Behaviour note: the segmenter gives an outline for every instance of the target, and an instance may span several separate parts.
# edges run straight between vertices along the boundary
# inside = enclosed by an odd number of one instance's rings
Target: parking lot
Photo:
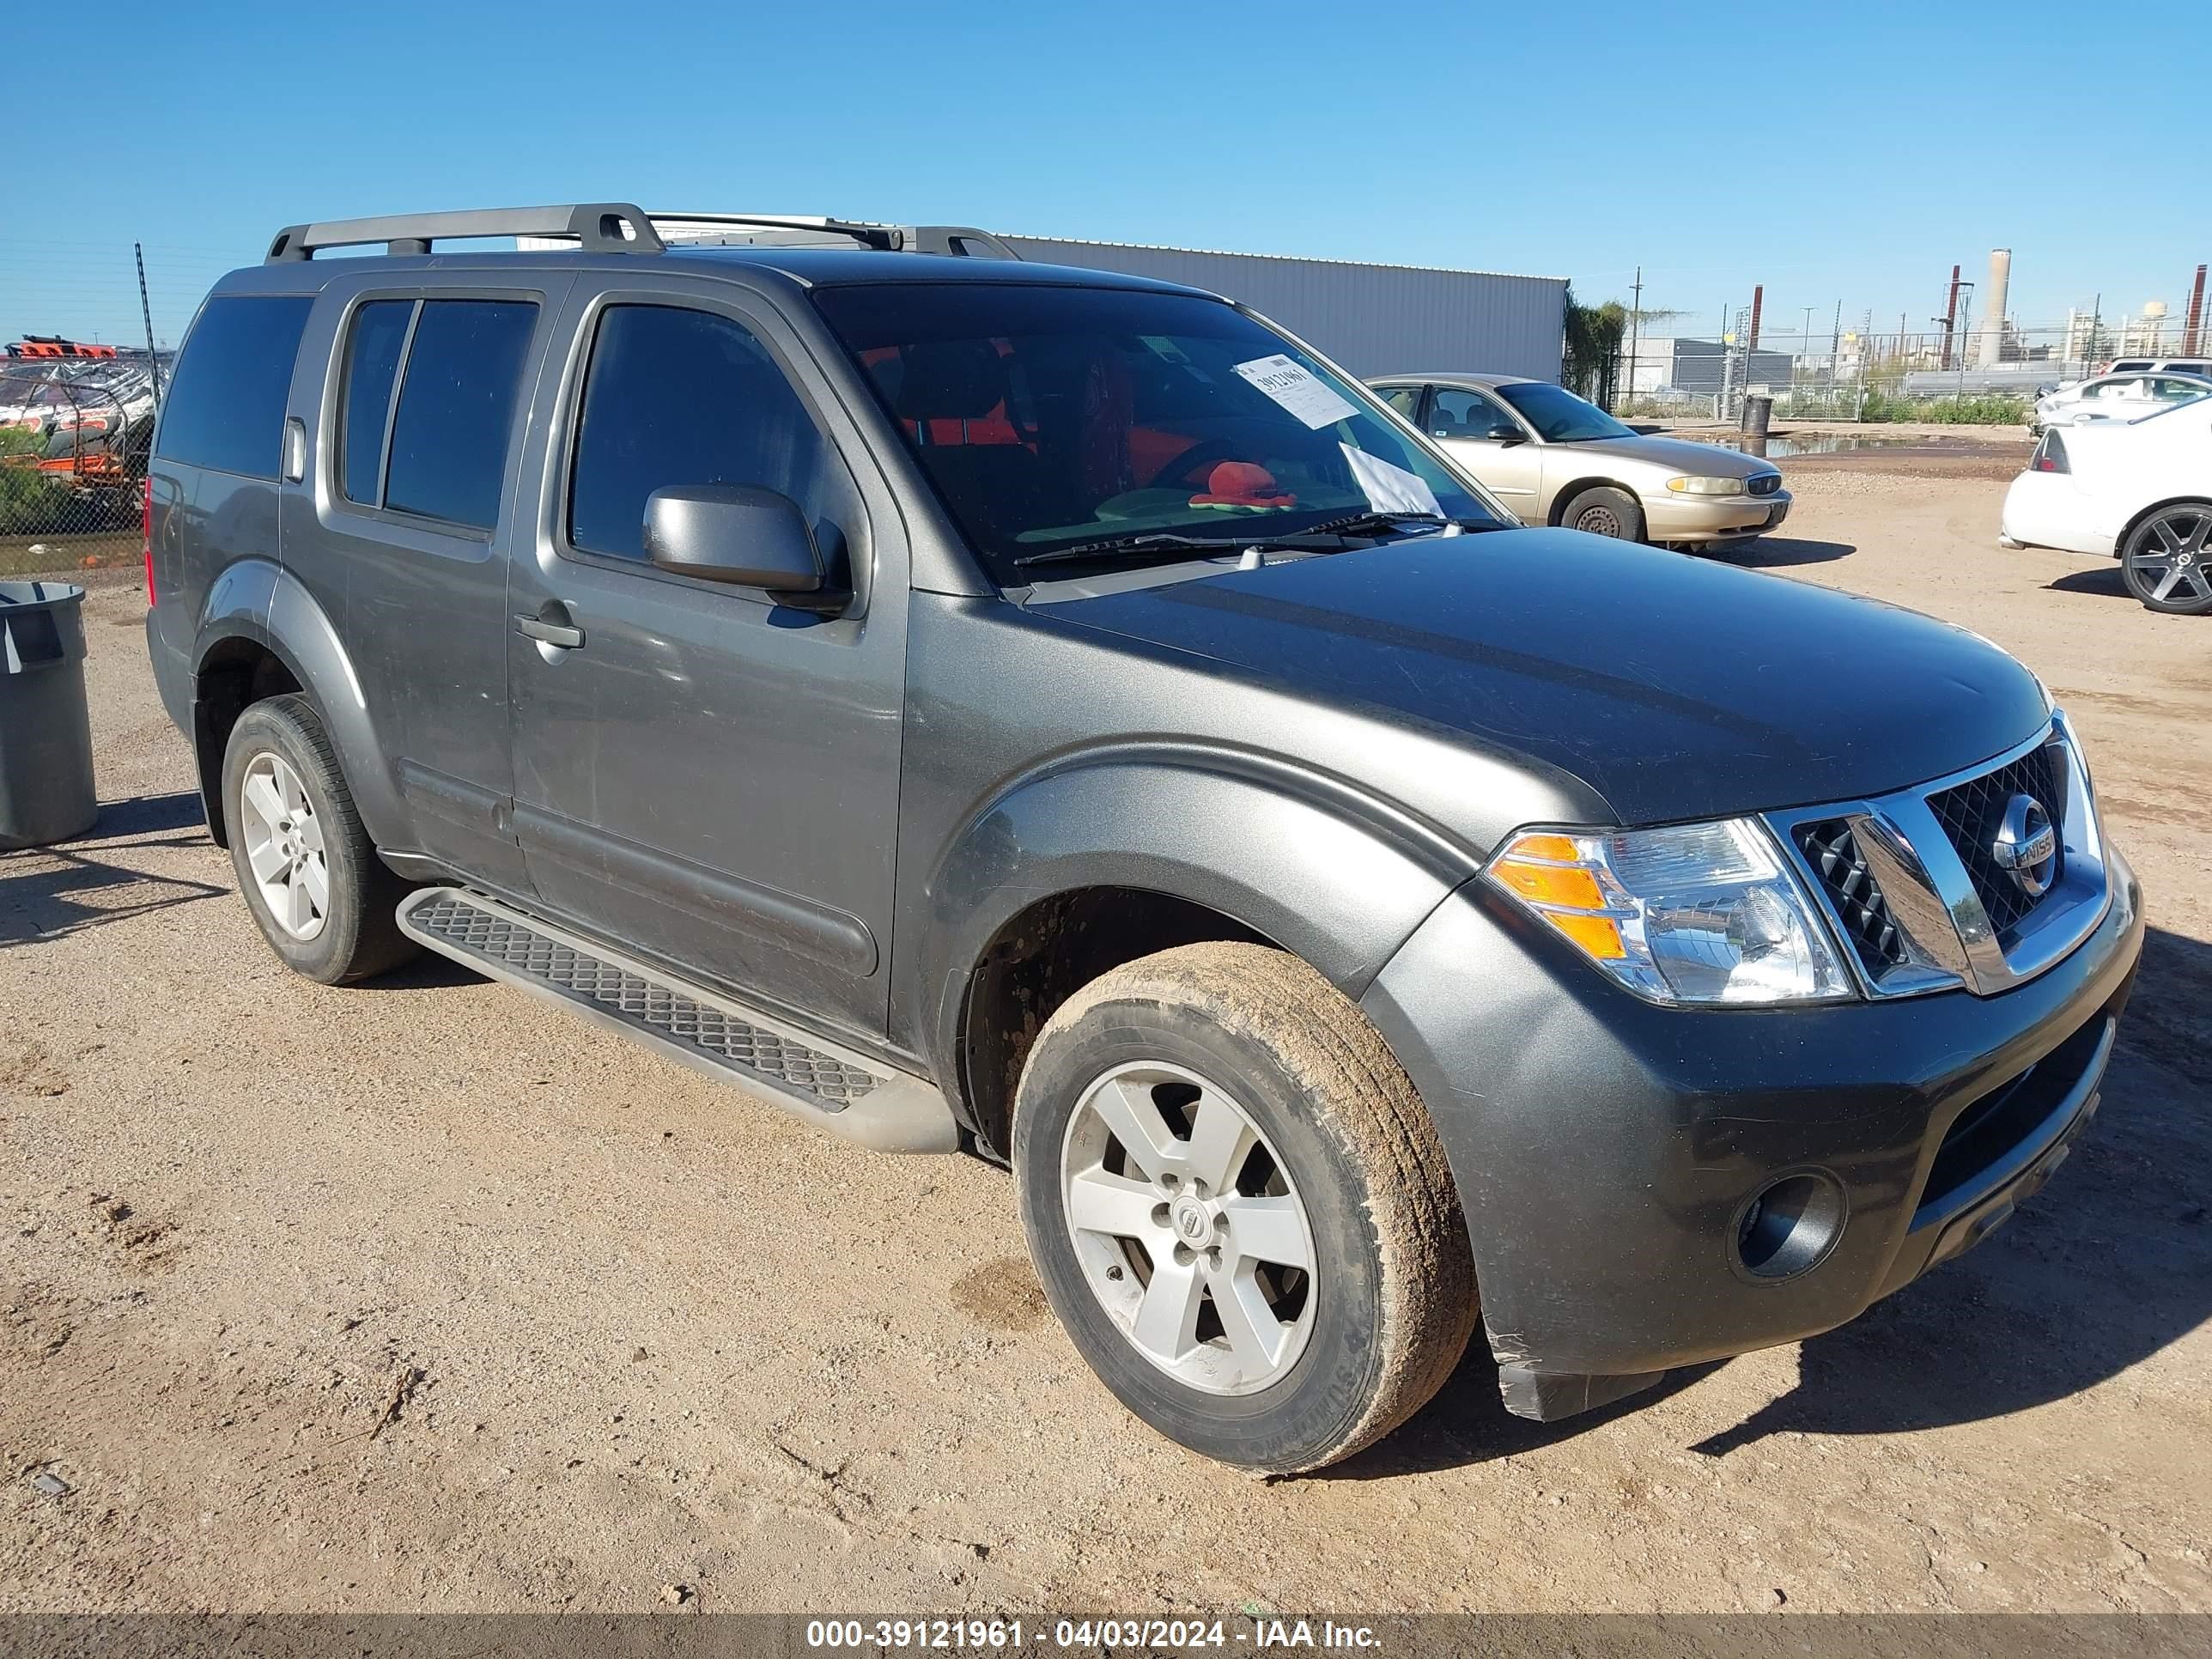
[[[1407,1430],[1322,1477],[1265,1484],[1156,1438],[1096,1382],[1048,1316],[1025,1259],[1006,1175],[975,1161],[866,1156],[545,1006],[436,962],[363,989],[328,991],[294,976],[264,948],[200,823],[185,749],[161,713],[147,667],[133,572],[91,573],[89,677],[105,817],[85,842],[0,858],[0,1194],[9,1238],[0,1342],[0,1608],[1035,1609],[1228,1613],[1261,1609],[2212,1610],[2212,897],[2203,879],[2212,801],[2212,623],[2146,612],[2106,564],[1995,546],[1998,501],[2022,447],[1990,454],[1841,454],[1784,462],[1797,503],[1785,536],[1729,557],[1930,612],[1990,637],[2038,669],[2083,734],[2106,816],[2147,889],[2151,939],[2094,1136],[2038,1200],[1987,1244],[1837,1334],[1673,1378],[1658,1395],[1548,1428],[1505,1416],[1480,1353]]]

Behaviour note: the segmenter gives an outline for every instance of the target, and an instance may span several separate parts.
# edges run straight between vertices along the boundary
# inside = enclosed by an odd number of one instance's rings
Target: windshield
[[[1492,389],[1547,442],[1565,443],[1632,436],[1631,429],[1593,404],[1554,384],[1533,381],[1498,385]]]
[[[1507,522],[1358,388],[1227,304],[1194,296],[1074,286],[898,283],[817,289],[814,301],[859,364],[956,521],[1003,585],[1030,581],[1017,562],[1110,539],[1124,545],[1152,535],[1151,557],[1189,558],[1178,538],[1217,538],[1230,549],[1370,513],[1431,514],[1485,528]]]

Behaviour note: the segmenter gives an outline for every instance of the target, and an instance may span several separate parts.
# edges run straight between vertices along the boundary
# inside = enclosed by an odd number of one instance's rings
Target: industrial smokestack
[[[2193,357],[2198,354],[2203,314],[2207,267],[2203,263],[2197,265],[2185,319],[2183,355]]]
[[[1999,248],[1991,250],[1984,295],[1985,310],[1978,337],[1976,366],[1990,369],[2001,365],[2010,258],[2010,249]]]

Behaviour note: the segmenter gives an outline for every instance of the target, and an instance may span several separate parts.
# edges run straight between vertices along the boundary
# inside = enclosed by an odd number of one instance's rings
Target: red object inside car
[[[1224,461],[1216,464],[1209,472],[1206,491],[1190,497],[1191,506],[1285,507],[1295,504],[1296,495],[1281,489],[1274,477],[1263,466],[1247,462]]]

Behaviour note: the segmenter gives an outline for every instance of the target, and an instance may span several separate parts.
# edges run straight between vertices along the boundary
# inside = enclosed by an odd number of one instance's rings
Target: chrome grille
[[[2034,908],[2039,899],[2026,893],[1995,860],[1992,849],[2008,804],[2015,794],[2027,793],[2042,805],[2054,824],[2063,820],[2065,802],[2056,747],[2046,744],[1984,775],[1928,796],[1927,802],[1959,856],[1992,927],[2000,933],[2014,927]],[[2053,886],[2061,872],[2053,870]]]
[[[2054,712],[2047,732],[1990,764],[1883,796],[1770,813],[1766,820],[1813,890],[1838,939],[1849,946],[1863,989],[1884,999],[1962,988],[1986,997],[2040,975],[2075,949],[2102,922],[2113,904],[2113,890],[2087,775],[2063,714]],[[2041,801],[2058,836],[2059,849],[2045,892],[2033,897],[1995,860],[1995,844],[2007,805],[2016,793]]]
[[[1890,914],[1884,894],[1859,851],[1850,822],[1840,817],[1802,823],[1796,831],[1797,844],[1827,894],[1848,939],[1870,976],[1878,980],[1888,970],[1904,966],[1910,958],[1905,939]]]

